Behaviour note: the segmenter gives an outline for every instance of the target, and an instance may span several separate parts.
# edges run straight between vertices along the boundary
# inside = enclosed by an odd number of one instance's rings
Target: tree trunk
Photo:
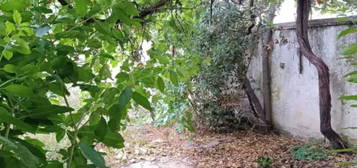
[[[267,123],[265,113],[259,100],[254,91],[248,78],[246,77],[244,77],[243,82],[243,88],[247,96],[252,110],[255,114],[256,116],[259,120],[259,122],[255,123],[254,128],[256,130],[261,133],[267,133],[271,130],[272,126],[271,125]]]
[[[331,125],[331,113],[330,115],[331,107],[330,80],[329,77],[329,69],[328,67],[321,58],[316,56],[312,51],[308,38],[308,19],[310,11],[311,5],[311,0],[298,0],[297,14],[296,25],[296,29],[297,39],[300,46],[300,50],[307,60],[316,67],[318,73],[319,93],[320,120],[320,130],[323,135],[330,141],[331,147],[335,149],[340,148],[346,148],[347,146],[345,142],[341,138],[333,129]]]

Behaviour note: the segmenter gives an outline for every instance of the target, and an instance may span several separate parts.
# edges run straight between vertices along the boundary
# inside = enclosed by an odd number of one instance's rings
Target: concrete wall
[[[273,121],[275,128],[296,137],[321,139],[323,138],[319,131],[319,111],[318,84],[317,73],[313,65],[308,62],[304,57],[300,65],[299,58],[300,52],[299,52],[293,23],[278,24],[278,27],[275,31],[273,37],[275,44],[271,59],[272,97]],[[353,143],[357,145],[357,130],[349,129],[343,129],[347,127],[357,127],[357,108],[350,108],[351,102],[343,102],[338,99],[340,96],[350,94],[357,94],[357,84],[352,84],[345,81],[344,75],[354,69],[349,65],[348,61],[341,58],[342,46],[357,42],[357,34],[351,35],[338,39],[337,34],[349,26],[349,23],[339,23],[334,19],[327,19],[313,21],[309,33],[309,38],[315,54],[319,56],[326,62],[330,69],[332,104],[332,123],[336,131],[345,136]],[[261,99],[262,80],[261,45],[257,55],[253,60],[250,67],[249,76],[255,88],[257,94]]]

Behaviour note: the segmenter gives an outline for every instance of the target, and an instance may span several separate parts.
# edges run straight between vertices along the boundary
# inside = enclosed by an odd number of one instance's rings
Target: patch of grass
[[[301,145],[297,146],[296,145],[293,149],[292,147],[292,155],[293,159],[297,160],[310,161],[324,160],[328,160],[328,154],[323,150],[318,148],[311,145]]]
[[[258,164],[260,168],[270,168],[273,162],[273,160],[271,158],[267,157],[260,157],[257,161]]]

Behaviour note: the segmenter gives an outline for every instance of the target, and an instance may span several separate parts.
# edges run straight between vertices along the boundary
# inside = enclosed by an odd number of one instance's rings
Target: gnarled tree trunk
[[[331,113],[330,115],[331,107],[330,80],[329,77],[329,68],[320,57],[316,56],[312,51],[308,38],[308,19],[311,7],[311,0],[297,0],[298,5],[297,10],[296,29],[297,39],[300,46],[300,50],[307,60],[316,67],[318,73],[319,93],[320,120],[320,130],[323,135],[330,141],[332,148],[336,149],[339,148],[346,148],[347,146],[345,142],[341,138],[333,129],[331,125]]]
[[[262,123],[257,123],[256,128],[259,132],[265,133],[270,131],[273,127],[272,120],[271,95],[270,78],[270,60],[271,54],[273,47],[273,40],[272,35],[273,33],[271,28],[265,32],[258,33],[261,25],[256,23],[256,14],[252,11],[255,5],[254,0],[250,0],[249,5],[251,9],[250,13],[251,25],[248,29],[247,34],[249,36],[251,36],[251,45],[248,52],[248,67],[256,49],[253,44],[257,45],[256,41],[258,41],[260,35],[261,40],[261,44],[264,46],[262,50],[263,60],[262,58],[263,78],[263,104],[261,104],[252,87],[249,79],[245,76],[243,80],[243,88],[249,100],[252,109],[256,116]],[[264,17],[264,21],[269,23],[273,22],[275,15],[276,10],[280,7],[280,3],[267,3],[263,5],[267,6],[267,16]],[[256,27],[255,31],[252,30]]]

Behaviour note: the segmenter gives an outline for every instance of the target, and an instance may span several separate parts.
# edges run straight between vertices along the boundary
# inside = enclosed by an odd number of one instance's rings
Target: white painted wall
[[[299,72],[299,58],[298,45],[296,40],[295,29],[282,30],[275,31],[273,37],[276,42],[271,58],[272,82],[272,96],[273,120],[275,128],[296,137],[307,138],[315,138],[319,139],[323,138],[319,130],[319,111],[318,84],[317,73],[313,65],[312,65],[303,57],[303,70],[301,74]],[[353,42],[357,42],[357,34],[338,39],[337,34],[346,28],[346,25],[332,26],[315,27],[310,30],[310,39],[314,52],[324,60],[330,68],[332,103],[332,119],[333,127],[341,134],[348,137],[351,142],[357,145],[357,130],[343,128],[357,126],[357,108],[350,108],[350,102],[343,102],[337,98],[347,94],[357,94],[357,84],[352,84],[345,81],[343,76],[354,68],[344,59],[341,59],[341,54],[342,46]],[[259,54],[252,62],[250,67],[249,76],[252,80],[257,94],[261,98],[262,79],[261,72],[261,58]],[[258,52],[261,53],[261,46]],[[287,40],[285,44],[283,39]]]

